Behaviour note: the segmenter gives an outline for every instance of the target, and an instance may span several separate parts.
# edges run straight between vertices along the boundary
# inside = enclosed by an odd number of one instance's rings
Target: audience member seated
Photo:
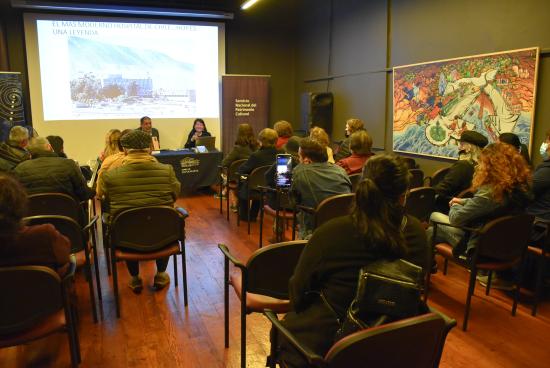
[[[284,153],[292,155],[291,164],[293,170],[299,163],[299,154],[298,154],[301,138],[296,136],[292,136],[283,147]],[[271,167],[265,174],[267,187],[276,188],[276,183],[277,163],[275,162]],[[277,197],[276,193],[267,193],[268,204],[272,209],[276,210],[279,205],[277,202]],[[275,235],[276,232],[282,233],[284,230],[284,224],[280,223],[278,230],[275,226],[276,224],[274,223],[274,236],[268,240],[273,243],[277,238]],[[287,208],[288,210],[292,210],[291,208]]]
[[[67,158],[67,156],[64,152],[64,140],[59,136],[55,136],[51,135],[46,137],[50,145],[55,153],[60,157]]]
[[[112,219],[121,211],[137,207],[162,205],[169,206],[173,205],[180,191],[180,184],[177,180],[172,166],[158,163],[151,153],[152,140],[150,135],[140,130],[135,130],[128,133],[120,140],[126,154],[121,166],[104,173],[101,191],[104,195],[109,208],[109,213]],[[157,290],[165,287],[170,281],[169,275],[165,272],[169,258],[156,260],[157,272],[154,278],[154,285]],[[139,274],[139,262],[127,261],[127,267],[132,277],[128,286],[136,293],[142,292],[143,284]]]
[[[254,134],[253,129],[249,124],[243,123],[245,124],[239,124],[237,136],[234,146],[230,153],[222,160],[221,166],[229,168],[230,165],[235,161],[249,158],[252,153],[256,151],[258,147],[258,143]],[[230,198],[231,208],[236,209],[236,198]],[[224,183],[225,185],[228,180],[224,173],[222,174]],[[224,188],[223,196],[227,195],[226,188]]]
[[[275,123],[273,129],[277,132],[278,136],[278,138],[276,144],[276,148],[278,149],[282,149],[282,148],[287,142],[292,135],[293,137],[293,129],[290,123],[286,121],[282,120]]]
[[[451,198],[449,216],[436,212],[432,214],[431,220],[447,223],[452,225],[479,228],[493,219],[507,215],[518,214],[524,212],[530,200],[530,187],[531,175],[528,165],[516,149],[506,143],[495,143],[488,146],[481,152],[472,183],[472,188],[475,192],[473,198]],[[453,253],[457,257],[465,253],[469,254],[476,244],[477,238],[475,234],[470,236],[459,228],[438,225],[436,242],[445,242],[453,246]],[[428,231],[431,238],[432,231],[431,227]]]
[[[70,159],[59,157],[53,150],[47,139],[42,137],[32,138],[28,148],[32,156],[32,159],[22,162],[14,168],[13,172],[19,179],[26,189],[28,194],[47,193],[64,193],[70,195],[78,201],[83,201],[89,199],[94,193],[89,189],[80,169],[76,162]]]
[[[124,159],[126,155],[122,146],[121,140],[124,136],[132,131],[132,129],[126,129],[121,132],[120,138],[116,142],[118,146],[119,152],[113,154],[104,159],[98,172],[97,177],[97,195],[100,199],[102,197],[101,188],[100,182],[102,181],[103,174],[112,169],[122,166]]]
[[[498,141],[501,142],[509,144],[516,148],[518,151],[524,158],[529,165],[530,163],[530,159],[528,149],[526,145],[521,143],[520,139],[519,138],[516,134],[507,132],[509,133],[503,133],[498,137]]]
[[[282,323],[295,337],[314,353],[324,356],[334,342],[334,337],[339,326],[335,314],[342,319],[355,295],[359,270],[371,262],[383,259],[403,258],[424,268],[429,255],[429,248],[424,231],[418,220],[410,216],[404,216],[403,206],[409,183],[409,175],[407,165],[397,156],[383,154],[375,156],[367,161],[368,170],[366,179],[360,183],[356,195],[356,205],[352,214],[330,220],[315,231],[302,254],[289,284],[290,303],[294,310],[286,314]],[[280,345],[281,358],[292,367],[308,367],[307,363],[293,348],[289,343],[283,340]]]
[[[140,130],[148,134],[152,137],[156,138],[158,143],[160,144],[160,138],[158,130],[156,128],[152,127],[152,122],[151,118],[147,116],[143,116],[140,120],[140,127],[136,130]]]
[[[32,226],[25,226],[22,220],[27,211],[27,194],[21,184],[14,178],[5,173],[0,173],[0,266],[40,265],[49,267],[58,272],[61,276],[66,272],[69,261],[70,249],[70,243],[68,239],[57,231],[53,225],[48,224]]]
[[[350,141],[351,156],[344,158],[337,162],[338,165],[345,169],[346,173],[350,175],[362,172],[364,164],[370,157],[374,155],[371,151],[373,142],[372,139],[366,130],[361,130],[351,134]]]
[[[332,148],[329,146],[330,142],[329,137],[325,130],[323,128],[319,127],[313,127],[310,132],[310,138],[315,140],[318,142],[323,146],[327,153],[327,161],[330,163],[335,163],[335,160],[334,160]]]
[[[318,141],[311,138],[305,138],[300,141],[299,156],[300,163],[293,171],[293,176],[291,190],[297,203],[305,206],[314,208],[326,198],[339,194],[350,193],[352,185],[348,176],[342,168],[334,164],[327,162],[327,155],[326,150]],[[313,215],[301,211],[298,218],[300,225],[299,235],[303,239],[307,238],[313,231]]]
[[[539,218],[550,220],[550,129],[546,133],[545,140],[540,147],[540,153],[543,161],[537,166],[534,172],[532,189],[534,197],[533,203],[528,208],[527,212]]]
[[[104,150],[100,153],[99,158],[102,162],[108,157],[114,154],[121,152],[119,148],[119,143],[118,143],[120,139],[121,131],[117,129],[111,129],[107,134],[105,138],[105,145]]]
[[[271,165],[275,162],[278,151],[275,147],[276,142],[278,138],[277,132],[274,129],[266,128],[259,132],[258,139],[260,146],[258,150],[252,153],[246,162],[238,169],[238,175],[248,175],[255,169],[262,166]],[[247,208],[248,204],[246,203],[247,183],[243,182],[238,189],[239,209],[241,220],[247,221]],[[259,211],[259,201],[253,199],[250,210],[250,221],[255,221]]]
[[[27,129],[21,126],[13,126],[10,130],[7,142],[0,143],[0,171],[11,171],[15,166],[21,162],[29,159],[30,155],[26,148],[29,142],[29,133]]]
[[[196,139],[202,136],[211,136],[211,135],[207,130],[205,123],[203,119],[198,118],[194,120],[193,127],[189,134],[186,142],[184,147],[189,149],[192,148],[196,147]]]
[[[354,132],[365,129],[364,123],[361,119],[351,118],[346,121],[345,134],[345,138],[340,144],[334,158],[336,161],[340,161],[342,159],[351,155],[350,143],[351,143],[350,137]]]
[[[450,169],[443,179],[434,188],[436,192],[436,211],[446,214],[449,213],[449,203],[452,198],[471,186],[472,178],[474,174],[474,170],[478,162],[481,151],[488,143],[487,138],[481,134],[475,131],[466,131],[461,134],[459,149],[459,160],[451,166]]]

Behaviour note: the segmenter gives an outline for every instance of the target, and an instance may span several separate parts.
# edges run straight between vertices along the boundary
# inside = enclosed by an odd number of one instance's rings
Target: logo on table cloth
[[[181,173],[184,174],[198,173],[199,171],[199,166],[200,162],[198,158],[187,157],[180,160],[181,169]]]

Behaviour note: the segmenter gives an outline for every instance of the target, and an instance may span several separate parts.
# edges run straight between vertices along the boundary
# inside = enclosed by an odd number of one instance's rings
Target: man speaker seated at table
[[[135,130],[121,137],[121,143],[126,155],[121,166],[104,173],[98,193],[103,194],[107,203],[109,213],[108,222],[122,211],[137,207],[164,205],[173,206],[180,189],[180,184],[171,165],[161,164],[151,155],[151,148],[152,140],[150,135],[140,130]],[[154,287],[159,290],[165,287],[170,281],[169,275],[165,271],[170,257],[156,260],[157,272],[154,278]],[[143,287],[139,274],[139,262],[127,261],[128,270],[132,277],[128,286],[136,293],[140,293]]]
[[[140,127],[136,130],[140,130],[148,134],[152,137],[153,147],[154,150],[159,150],[160,148],[160,138],[159,133],[157,129],[152,127],[152,121],[150,117],[146,116],[145,116],[140,119]]]

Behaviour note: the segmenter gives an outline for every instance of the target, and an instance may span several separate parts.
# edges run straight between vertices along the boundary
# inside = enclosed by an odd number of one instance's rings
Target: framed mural
[[[490,142],[495,142],[501,133],[510,132],[517,134],[521,142],[530,148],[533,129],[539,48],[523,49],[401,66],[393,68],[393,151],[447,158],[458,158],[458,140],[464,130],[475,130],[486,136]]]

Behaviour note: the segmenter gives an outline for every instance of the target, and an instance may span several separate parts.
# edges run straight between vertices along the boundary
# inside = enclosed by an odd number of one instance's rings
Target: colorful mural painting
[[[475,130],[485,135],[493,143],[501,133],[510,132],[517,134],[522,143],[530,147],[533,128],[539,48],[531,48],[396,67],[393,70],[393,151],[449,158],[458,158],[458,140],[464,130]]]

